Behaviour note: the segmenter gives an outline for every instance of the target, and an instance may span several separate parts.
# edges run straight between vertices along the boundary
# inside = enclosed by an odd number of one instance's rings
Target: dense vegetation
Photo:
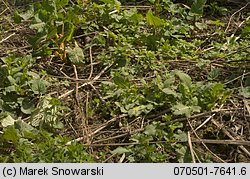
[[[66,0],[22,1],[14,0],[10,1],[2,0],[0,7],[0,153],[0,162],[250,162],[250,62],[250,46],[249,3],[226,1],[189,0],[185,1],[157,0],[141,1],[110,0],[90,1],[81,0],[73,1]]]

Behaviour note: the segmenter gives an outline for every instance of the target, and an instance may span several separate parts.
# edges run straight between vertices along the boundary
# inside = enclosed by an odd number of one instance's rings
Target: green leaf
[[[57,9],[60,9],[66,6],[67,5],[68,5],[69,0],[57,0],[55,1]]]
[[[178,157],[178,161],[179,163],[190,162],[191,161],[189,155],[188,151],[186,146],[182,146],[182,147],[178,149],[177,147],[176,152]]]
[[[7,130],[4,130],[3,139],[8,140],[6,141],[11,141],[16,144],[18,143],[20,137],[17,130],[13,127],[15,126],[9,126],[5,129]]]
[[[42,6],[44,9],[45,10],[50,13],[54,15],[57,13],[56,2],[53,0],[54,1],[49,0],[45,0],[44,2],[43,0]]]
[[[191,12],[199,15],[202,15],[204,6],[206,4],[206,0],[193,0],[193,3],[191,7]]]
[[[110,154],[118,154],[129,153],[132,151],[123,147],[119,147],[114,150],[110,152],[112,153]]]
[[[185,132],[181,132],[177,134],[174,134],[174,136],[175,140],[180,141],[187,141],[188,139],[187,138],[187,134]]]
[[[31,87],[32,91],[36,94],[45,94],[47,89],[48,83],[47,81],[40,79],[34,79],[36,80],[32,80],[31,83]]]
[[[34,9],[32,8],[28,10],[23,13],[19,13],[17,12],[15,13],[13,18],[15,23],[19,23],[23,20],[27,21],[28,20],[34,16]]]
[[[118,72],[115,72],[114,75],[113,80],[116,85],[122,88],[129,88],[131,84],[129,80],[123,76]]]
[[[171,95],[173,95],[175,97],[179,96],[178,95],[175,91],[169,88],[165,88],[161,90],[166,94]]]
[[[53,123],[53,127],[56,129],[63,129],[64,128],[64,124],[60,121],[56,121],[54,125]]]
[[[72,63],[73,64],[78,65],[76,64],[81,64],[83,63],[85,58],[84,55],[82,48],[81,49],[78,45],[76,46],[72,49],[73,48],[68,47],[66,51],[68,54],[69,59]]]
[[[250,87],[246,87],[242,88],[239,92],[239,94],[245,97],[246,98],[250,98]]]
[[[27,123],[22,120],[17,120],[15,123],[15,128],[22,132],[26,131],[27,132],[33,132],[34,134],[35,130],[37,133],[37,130],[33,127]]]
[[[181,71],[177,70],[176,69],[175,73],[179,78],[183,84],[184,83],[187,87],[191,88],[191,83],[192,85],[191,78],[188,74],[187,74]]]
[[[181,103],[178,103],[172,107],[171,110],[173,110],[173,114],[176,115],[185,115],[186,117],[190,117],[193,112],[200,112],[201,108],[198,106],[187,106]]]
[[[28,98],[24,98],[21,102],[21,111],[25,114],[31,114],[35,109],[35,105],[33,100],[32,102],[32,100]]]
[[[146,126],[144,133],[147,135],[155,135],[156,133],[156,126],[154,125],[150,125]]]
[[[241,35],[244,37],[250,34],[250,26],[245,26],[242,30]]]
[[[213,80],[217,78],[220,74],[220,70],[218,69],[215,69],[211,70],[208,74],[208,78],[207,76],[208,80]]]
[[[6,113],[6,117],[4,117],[1,121],[2,128],[3,126],[4,128],[9,126],[14,125],[15,121],[15,120],[11,115],[7,114]]]
[[[153,15],[151,9],[150,9],[147,14],[146,17],[147,22],[149,25],[154,27],[155,28],[159,27],[164,25],[164,21],[161,19]]]
[[[149,105],[142,105],[131,108],[133,109],[128,110],[128,114],[130,117],[133,116],[138,116],[142,113],[148,114],[146,113],[148,113],[153,109],[153,105],[151,104],[147,104]]]
[[[21,14],[15,13],[13,17],[14,22],[18,24],[19,23],[21,23],[23,19],[20,15]]]
[[[94,43],[103,47],[105,47],[106,43],[106,39],[102,36],[104,35],[98,35],[93,38],[93,43]]]
[[[74,27],[73,23],[69,22],[65,22],[64,27],[65,27],[65,31],[66,41],[70,41],[72,38],[74,33],[75,25]]]

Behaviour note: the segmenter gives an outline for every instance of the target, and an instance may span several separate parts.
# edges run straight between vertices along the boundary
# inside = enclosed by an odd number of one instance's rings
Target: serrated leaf
[[[207,76],[208,80],[213,80],[217,78],[220,74],[220,70],[218,69],[215,69],[211,70],[208,74],[208,78]]]
[[[186,146],[182,146],[181,148],[177,148],[176,151],[176,152],[178,155],[178,162],[183,163],[184,163],[187,158],[188,158],[187,153],[188,155],[188,151]]]
[[[130,117],[133,116],[138,116],[142,113],[148,114],[146,113],[148,113],[153,109],[153,105],[151,104],[147,104],[149,105],[142,105],[131,108],[133,109],[128,110],[128,114]],[[133,105],[134,104],[130,105],[133,106]]]
[[[66,51],[67,51],[69,59],[72,63],[73,64],[81,64],[83,63],[85,58],[84,55],[82,48],[78,47],[80,46],[75,46],[73,49],[69,47]]]
[[[166,94],[171,95],[173,95],[175,97],[179,96],[178,95],[175,91],[169,88],[165,88],[161,90]]]
[[[246,87],[242,88],[239,92],[239,94],[245,97],[246,98],[250,98],[250,87]]]
[[[175,140],[180,141],[187,141],[187,134],[185,132],[181,132],[177,134],[174,134],[174,136]]]
[[[173,112],[174,115],[185,115],[186,117],[190,117],[193,112],[200,112],[200,109],[202,109],[198,106],[187,106],[181,103],[178,103],[171,108]]]
[[[155,135],[156,131],[156,129],[155,125],[150,125],[146,126],[144,133],[147,135]]]
[[[177,70],[176,69],[175,73],[179,78],[183,84],[184,83],[188,88],[191,88],[192,82],[191,81],[191,77],[187,74],[181,71]]]
[[[154,27],[155,28],[159,27],[164,25],[164,21],[161,19],[153,15],[152,11],[150,10],[152,9],[150,9],[147,14],[146,16],[146,20],[149,25]]]

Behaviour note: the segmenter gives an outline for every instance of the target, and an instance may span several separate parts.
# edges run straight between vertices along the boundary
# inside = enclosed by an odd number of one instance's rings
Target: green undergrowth
[[[225,15],[230,14],[229,10],[215,3],[207,4],[205,0],[190,1],[190,7],[167,0],[157,1],[152,0],[145,2],[147,9],[133,8],[124,8],[124,1],[111,0],[91,1],[84,5],[81,1],[55,0],[47,0],[40,2],[32,2],[29,7],[25,6],[25,10],[18,8],[12,18],[15,23],[30,29],[32,33],[27,35],[27,41],[31,46],[26,55],[10,54],[1,58],[0,65],[0,162],[104,162],[110,155],[119,156],[124,155],[126,162],[191,162],[192,158],[187,143],[186,122],[171,122],[179,118],[188,118],[195,114],[207,112],[217,108],[227,102],[231,95],[235,94],[248,98],[250,93],[249,80],[244,80],[231,86],[226,82],[235,79],[237,73],[246,70],[246,65],[249,60],[249,35],[250,29],[247,25],[235,32],[224,33],[227,24],[219,19],[210,19],[201,17],[216,14]],[[135,119],[146,119],[141,131],[133,134],[123,140],[114,142],[130,144],[124,146],[90,150],[81,143],[74,142],[69,145],[67,143],[78,136],[64,134],[66,130],[76,125],[70,114],[75,102],[72,96],[71,102],[58,97],[67,92],[58,90],[70,86],[68,81],[60,81],[51,74],[50,67],[39,68],[44,61],[48,61],[72,67],[76,66],[78,72],[97,74],[107,66],[112,66],[105,73],[105,79],[95,84],[100,94],[93,93],[93,97],[86,107],[82,101],[80,106],[87,117],[91,115],[91,119],[98,123],[103,119],[107,120],[122,115],[126,116],[120,125],[127,125]],[[208,154],[204,156],[196,155],[203,162],[212,162]],[[92,59],[97,64],[92,71],[85,70],[86,66],[93,65]],[[238,70],[225,72],[221,66],[229,67]],[[215,60],[223,63],[219,68],[212,65]],[[69,69],[64,71],[69,75],[74,71]],[[94,59],[89,58],[90,49]],[[109,126],[111,131],[117,126]],[[214,34],[210,36],[202,37],[205,34]],[[179,66],[176,62],[180,62],[185,65]],[[156,114],[157,119],[149,117]]]

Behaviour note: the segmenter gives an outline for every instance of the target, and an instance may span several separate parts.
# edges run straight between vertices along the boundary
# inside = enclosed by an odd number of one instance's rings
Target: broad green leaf
[[[246,26],[242,29],[241,34],[243,37],[244,37],[250,34],[250,26]]]
[[[18,130],[24,132],[22,131],[32,132],[36,131],[36,129],[27,123],[22,120],[17,120],[15,123],[15,128],[18,129]]]
[[[133,108],[129,110],[128,109],[128,114],[130,117],[133,116],[138,116],[143,112],[141,111],[139,106],[137,106]]]
[[[239,93],[241,95],[245,97],[246,98],[250,98],[250,87],[245,87],[241,89]]]
[[[178,103],[171,108],[173,112],[174,115],[185,115],[186,117],[190,117],[193,112],[200,112],[201,108],[198,106],[187,106],[181,103]]]
[[[129,18],[132,22],[137,23],[141,22],[143,20],[143,16],[140,14],[135,13]]]
[[[33,17],[34,13],[34,9],[32,8],[28,10],[23,13],[19,13],[17,12],[15,13],[13,18],[15,23],[19,23],[23,20],[27,21],[28,20]]]
[[[187,87],[191,88],[191,83],[192,85],[191,78],[188,74],[187,74],[181,71],[177,70],[176,69],[175,73],[179,78],[183,84],[184,83]]]
[[[56,2],[53,0],[44,0],[42,4],[43,9],[50,13],[54,15],[57,13]]]
[[[6,115],[1,121],[2,127],[4,127],[4,128],[8,126],[14,125],[15,121],[15,120],[10,114],[6,114]]]
[[[207,24],[206,23],[196,22],[195,21],[195,25],[199,30],[203,30],[207,28]]]
[[[21,23],[23,19],[20,15],[19,13],[15,13],[13,17],[14,22],[18,24],[19,23]]]
[[[178,161],[179,163],[190,162],[191,161],[189,155],[188,151],[186,146],[182,146],[181,148],[177,148],[176,151],[178,157]]]
[[[11,85],[15,85],[16,84],[16,80],[11,76],[9,76],[7,77]]]
[[[208,74],[208,78],[207,76],[208,80],[213,80],[217,78],[220,74],[220,70],[218,69],[215,69],[211,70]]]
[[[48,83],[47,81],[40,79],[34,79],[36,80],[32,80],[31,83],[31,87],[32,91],[36,94],[45,94],[47,89]]]
[[[178,141],[187,141],[188,139],[187,138],[187,134],[184,132],[179,132],[181,133],[174,134],[174,138]]]
[[[17,130],[13,127],[15,126],[9,126],[5,129],[7,130],[4,130],[3,139],[8,140],[6,141],[11,141],[15,144],[17,144],[19,140],[20,137]]]
[[[27,98],[24,98],[21,102],[21,111],[25,114],[30,114],[35,110],[35,106],[34,101],[31,100]]]
[[[156,126],[154,125],[147,125],[144,132],[146,135],[155,135],[156,131]]]
[[[57,9],[60,9],[66,6],[67,5],[68,5],[69,0],[55,0],[56,5]]]
[[[68,47],[66,51],[68,54],[69,59],[73,65],[74,63],[75,65],[84,63],[84,58],[85,60],[84,54],[82,48],[78,47],[80,46],[75,46],[73,49],[69,47]]]
[[[123,76],[118,72],[115,72],[114,75],[113,80],[116,85],[122,88],[129,88],[131,84],[129,80]]]
[[[153,105],[151,104],[147,104],[149,105],[142,105],[134,107],[128,111],[128,115],[131,116],[138,116],[142,113],[148,114],[146,113],[148,113],[153,109]],[[132,105],[133,107],[133,104]]]
[[[4,89],[6,93],[7,91],[7,93],[10,92],[16,92],[16,88],[13,84],[12,86],[9,86]]]
[[[178,95],[175,91],[169,88],[165,88],[161,90],[166,94],[171,95],[173,95],[175,97],[179,96]]]
[[[60,121],[56,121],[55,125],[54,123],[53,126],[55,129],[63,129],[64,128],[64,124]]]
[[[110,152],[112,153],[110,154],[118,154],[129,153],[132,151],[123,147],[119,147],[114,150]]]
[[[146,17],[147,22],[149,25],[154,27],[155,28],[159,27],[164,25],[164,21],[161,19],[153,15],[151,9],[150,9],[147,14]]]
[[[206,0],[193,0],[193,3],[191,7],[191,12],[199,15],[202,15],[204,6],[206,4]]]

